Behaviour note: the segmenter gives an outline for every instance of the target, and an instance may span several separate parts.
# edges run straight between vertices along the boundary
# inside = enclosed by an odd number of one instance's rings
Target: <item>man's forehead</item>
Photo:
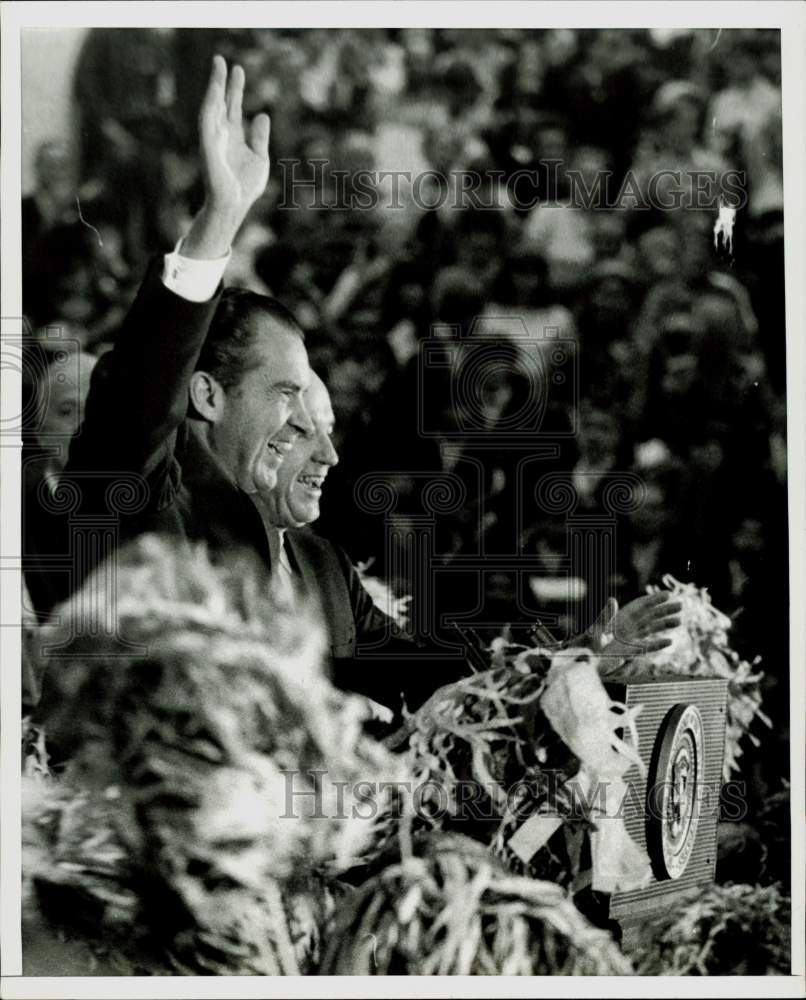
[[[310,382],[305,393],[305,404],[311,417],[324,423],[331,424],[335,422],[335,418],[328,389],[322,379],[315,373],[311,371]]]
[[[306,350],[302,339],[293,332],[276,328],[266,335],[257,338],[255,349],[260,359],[260,367],[265,373],[270,382],[284,381],[291,377],[295,378],[304,389],[308,387],[311,374]]]

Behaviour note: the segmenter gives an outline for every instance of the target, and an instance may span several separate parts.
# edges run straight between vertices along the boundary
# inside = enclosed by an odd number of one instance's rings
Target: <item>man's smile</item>
[[[326,474],[304,474],[297,477],[296,484],[303,487],[308,491],[317,495],[321,493]]]

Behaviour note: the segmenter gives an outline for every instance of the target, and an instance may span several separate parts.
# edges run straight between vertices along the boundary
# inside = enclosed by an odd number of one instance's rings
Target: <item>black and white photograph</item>
[[[3,996],[536,996],[804,996],[804,235],[806,10],[799,3],[609,4],[472,3],[36,4],[3,4],[3,232],[0,574],[3,745],[2,932]]]

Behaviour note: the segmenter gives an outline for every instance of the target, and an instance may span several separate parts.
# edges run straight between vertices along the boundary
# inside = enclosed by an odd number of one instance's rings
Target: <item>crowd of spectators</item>
[[[73,144],[45,143],[37,153],[35,188],[23,205],[24,304],[43,388],[71,342],[85,372],[111,343],[149,255],[173,247],[199,203],[194,119],[214,51],[243,64],[250,84],[244,111],[272,114],[272,181],[235,245],[227,280],[278,295],[306,329],[312,366],[326,379],[335,409],[340,463],[329,477],[319,529],[404,589],[414,584],[405,563],[387,544],[389,524],[355,493],[366,473],[384,472],[396,492],[395,537],[423,523],[426,477],[453,473],[466,499],[437,517],[432,544],[443,561],[466,559],[467,586],[444,584],[466,614],[478,603],[496,620],[555,612],[558,627],[584,625],[607,590],[627,599],[668,573],[709,588],[716,605],[734,615],[742,653],[763,655],[771,684],[787,675],[786,427],[780,76],[778,31],[422,29],[392,30],[91,30],[85,40],[72,82],[76,118]],[[643,502],[619,509],[607,572],[569,554],[569,525],[608,514],[607,477],[624,472],[643,483]],[[611,193],[629,182],[645,192],[656,175],[682,191],[676,209],[627,201],[584,206],[571,197],[574,171],[590,190],[609,171]],[[695,171],[741,177],[732,248],[713,240],[719,205],[694,208]],[[558,512],[535,501],[536,482],[546,474],[566,474],[576,491],[576,507]],[[541,178],[535,205],[512,197],[509,182],[522,170]],[[540,413],[534,434],[512,439],[513,421],[537,395]],[[420,346],[437,338],[453,358],[446,367],[421,365]],[[398,205],[376,173],[406,169],[425,183],[402,182]],[[74,379],[76,399],[50,401],[77,427],[86,379]],[[478,178],[476,194],[490,209],[460,201],[463,177]],[[359,202],[361,175],[379,197]],[[511,554],[528,557],[529,573],[513,570]],[[476,374],[462,390],[463,368]],[[439,199],[442,176],[450,197]]]

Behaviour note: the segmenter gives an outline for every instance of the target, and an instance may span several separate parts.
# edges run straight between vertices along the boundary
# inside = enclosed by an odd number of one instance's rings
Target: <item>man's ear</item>
[[[204,371],[195,371],[191,377],[189,389],[189,397],[192,408],[198,416],[210,423],[217,423],[223,415],[225,406],[225,391],[215,377]]]

